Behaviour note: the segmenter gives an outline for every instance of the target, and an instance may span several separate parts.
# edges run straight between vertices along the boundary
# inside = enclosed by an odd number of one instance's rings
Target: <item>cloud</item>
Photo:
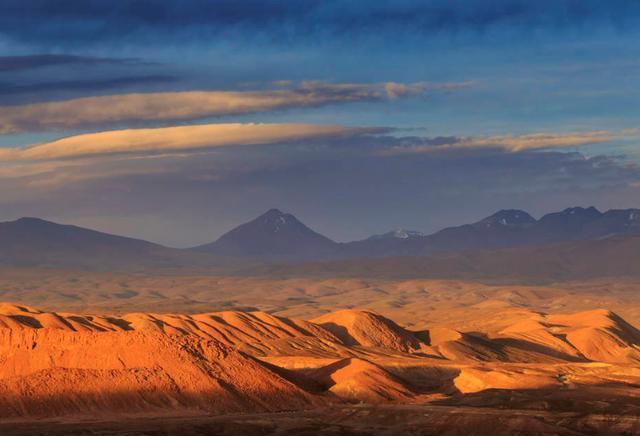
[[[558,31],[573,29],[584,31],[602,27],[633,28],[640,16],[640,5],[636,1],[622,0],[541,1],[515,0],[494,0],[489,4],[484,0],[467,0],[462,3],[448,0],[351,1],[329,0],[286,1],[278,0],[244,0],[241,4],[234,0],[147,0],[141,3],[68,0],[52,4],[38,0],[3,0],[0,10],[0,33],[14,40],[57,45],[85,45],[97,41],[131,41],[132,35],[141,35],[153,45],[170,40],[220,35],[256,40],[261,39],[290,42],[336,36],[369,37],[409,34],[423,35],[454,34],[471,31],[477,34],[498,29],[509,29],[511,38],[540,29],[552,29]]]
[[[44,82],[25,84],[0,83],[0,95],[6,95],[37,94],[41,97],[42,93],[52,92],[75,91],[102,91],[112,89],[140,85],[175,83],[179,78],[169,75],[140,75],[138,76],[127,76],[104,79],[86,79]]]
[[[62,65],[86,65],[91,66],[109,64],[121,64],[128,65],[140,62],[135,59],[102,58],[61,54],[40,54],[38,55],[8,56],[0,56],[0,72],[19,71],[29,70],[39,68]]]
[[[90,97],[61,101],[0,107],[0,134],[52,129],[85,128],[91,126],[103,126],[126,122],[193,120],[210,117],[270,111],[289,108],[315,107],[335,103],[372,101],[423,93],[430,90],[449,89],[469,86],[469,81],[458,84],[419,84],[405,85],[393,83],[379,84],[337,84],[321,82],[302,82],[297,88],[259,91],[206,91],[139,93]]]
[[[391,82],[386,83],[384,87],[388,97],[393,99],[403,97],[408,95],[424,93],[429,90],[438,90],[445,91],[466,88],[474,85],[475,81],[466,81],[464,82],[458,82],[434,84],[430,84],[422,82],[411,84],[406,84]]]
[[[559,148],[566,148],[607,143],[617,140],[640,136],[640,129],[628,129],[620,131],[610,131],[604,130],[568,133],[537,133],[521,135],[505,135],[469,137],[410,138],[405,139],[405,144],[398,144],[380,153],[389,155],[398,154],[426,153],[444,149],[470,149],[479,148],[500,149],[511,152],[518,152],[532,150],[539,150]]]
[[[434,153],[446,151],[455,154],[476,150],[496,150],[512,153],[569,148],[587,145],[604,144],[620,139],[640,136],[640,129],[629,129],[618,131],[594,131],[574,133],[536,133],[524,135],[505,135],[469,137],[448,136],[444,137],[412,137],[390,136],[395,129],[384,127],[350,127],[342,125],[330,125],[295,123],[217,123],[209,124],[153,128],[124,129],[76,135],[41,144],[18,148],[0,148],[0,163],[12,163],[106,157],[117,155],[134,156],[166,156],[233,146],[289,144],[295,143],[306,148],[321,148],[337,154],[345,151],[391,157],[400,155]]]
[[[499,147],[509,151],[518,152],[516,151],[556,148],[561,148],[606,143],[620,138],[620,135],[609,131],[593,131],[591,132],[559,134],[547,133],[538,133],[516,136],[494,136],[482,138],[474,138],[462,140],[459,144],[464,147]]]
[[[36,161],[101,156],[119,154],[155,154],[241,145],[258,145],[284,143],[294,141],[333,138],[343,138],[376,133],[385,133],[388,129],[379,128],[359,128],[336,125],[290,124],[252,124],[228,123],[184,126],[149,129],[131,129],[101,132],[72,136],[55,141],[25,148],[10,148],[0,149],[0,161],[10,162],[23,161]]]
[[[166,64],[144,61],[137,58],[112,58],[57,54],[48,55],[0,56],[0,106],[14,106],[18,104],[63,100],[82,97],[133,92],[146,92],[154,90],[172,90],[166,87],[187,77]]]

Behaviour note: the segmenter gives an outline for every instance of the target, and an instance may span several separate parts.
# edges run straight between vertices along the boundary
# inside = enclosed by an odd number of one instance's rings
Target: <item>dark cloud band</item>
[[[0,56],[0,72],[5,72],[29,70],[39,68],[64,65],[80,65],[91,66],[109,64],[113,65],[122,64],[126,65],[139,63],[137,59],[125,59],[107,58],[89,57],[70,55],[44,54],[36,55],[10,56]]]
[[[99,41],[119,39],[136,34],[153,34],[163,41],[179,34],[188,36],[211,34],[262,37],[285,40],[310,37],[344,35],[375,36],[382,32],[408,32],[420,34],[459,33],[468,30],[482,32],[505,28],[527,30],[539,28],[572,29],[604,25],[630,29],[640,18],[640,3],[634,1],[612,0],[606,2],[593,0],[544,0],[535,2],[524,0],[468,0],[460,3],[447,0],[358,1],[318,0],[295,1],[265,0],[219,0],[214,2],[206,0],[156,0],[109,2],[94,0],[69,0],[58,2],[48,2],[37,0],[4,0],[0,6],[0,33],[12,39],[45,44],[50,43],[76,45]]]

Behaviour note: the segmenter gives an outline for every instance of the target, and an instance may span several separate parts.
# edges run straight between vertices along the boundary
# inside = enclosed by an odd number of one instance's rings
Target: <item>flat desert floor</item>
[[[555,283],[535,284],[512,281],[506,282],[417,279],[405,280],[355,277],[351,278],[245,276],[220,276],[200,274],[161,274],[103,273],[52,269],[0,268],[0,301],[20,303],[51,311],[122,314],[131,312],[196,313],[230,310],[242,311],[261,310],[275,315],[308,319],[341,309],[358,308],[376,311],[409,328],[421,329],[439,325],[470,330],[494,313],[501,313],[506,307],[546,312],[574,312],[605,308],[615,312],[633,324],[640,325],[640,281],[636,278],[613,277],[586,281],[570,281]]]

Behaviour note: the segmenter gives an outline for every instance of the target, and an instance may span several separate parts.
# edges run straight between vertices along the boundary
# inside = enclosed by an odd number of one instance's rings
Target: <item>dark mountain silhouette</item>
[[[447,228],[432,234],[421,237],[380,241],[371,239],[344,244],[340,253],[345,257],[423,256],[435,253],[508,248],[541,245],[569,241],[594,240],[620,234],[640,234],[640,209],[612,210],[602,213],[593,207],[586,208],[574,207],[558,212],[545,215],[540,220],[536,220],[524,210],[502,210],[475,223]]]
[[[414,254],[425,254],[443,251],[456,251],[480,248],[498,248],[522,245],[526,243],[527,235],[537,223],[535,219],[524,210],[502,210],[475,223],[456,227],[447,228],[425,237],[420,251]]]
[[[610,210],[603,213],[593,207],[585,208],[576,207],[545,215],[538,221],[522,210],[502,210],[475,223],[447,228],[429,235],[422,235],[418,232],[396,231],[349,243],[337,243],[307,227],[293,215],[272,209],[257,218],[230,231],[214,242],[188,250],[168,248],[150,242],[103,233],[75,226],[58,224],[35,218],[24,218],[11,222],[0,223],[0,265],[130,270],[146,268],[205,268],[210,271],[233,268],[247,262],[294,262],[372,257],[418,257],[446,253],[473,252],[555,244],[576,241],[596,241],[618,235],[640,235],[640,209]]]
[[[255,219],[239,226],[225,234],[214,242],[194,248],[194,250],[222,256],[257,259],[274,260],[297,260],[326,258],[336,255],[339,245],[328,238],[317,233],[302,223],[294,216],[276,209],[272,209]]]
[[[398,230],[347,243],[337,243],[313,231],[292,215],[273,209],[257,218],[230,231],[214,242],[195,248],[195,250],[223,256],[274,261],[321,260],[372,257],[424,256],[437,253],[476,250],[489,250],[550,244],[568,241],[594,240],[614,235],[640,233],[640,209],[614,210],[602,213],[593,207],[585,208],[575,207],[548,214],[537,220],[525,211],[512,209],[502,210],[475,223],[452,227],[427,235],[412,231]]]
[[[0,265],[77,268],[100,270],[133,270],[143,267],[169,267],[210,266],[223,265],[226,261],[209,256],[165,247],[142,240],[112,235],[71,225],[62,225],[36,218],[22,218],[15,221],[0,223]]]
[[[430,241],[426,243],[426,252],[446,251],[464,249],[506,248],[530,245],[538,245],[568,241],[592,240],[619,234],[629,234],[640,233],[640,210],[635,209],[619,210],[611,210],[603,214],[594,207],[585,208],[573,207],[562,211],[545,215],[537,221],[523,211],[502,211],[473,225],[474,231],[466,241],[461,241],[460,235],[466,226],[446,229],[428,237]],[[504,220],[504,214],[513,217],[512,221]],[[517,214],[521,220],[516,219]]]
[[[425,235],[419,232],[414,232],[408,233],[405,231],[392,231],[379,235],[375,235],[363,240],[350,242],[341,244],[336,253],[338,257],[346,258],[359,257],[407,256],[413,255],[419,252],[424,242]],[[404,235],[408,237],[399,237]]]

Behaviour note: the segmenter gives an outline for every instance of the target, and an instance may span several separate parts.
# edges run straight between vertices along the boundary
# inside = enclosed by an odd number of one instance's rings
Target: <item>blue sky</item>
[[[4,0],[0,6],[0,148],[0,220],[31,214],[181,246],[205,242],[270,207],[286,209],[337,241],[358,238],[399,226],[428,231],[481,218],[499,208],[521,207],[536,215],[558,208],[593,204],[601,208],[640,206],[640,156],[637,145],[640,110],[640,4],[633,1],[366,1],[79,1]],[[230,138],[196,141],[193,125],[241,124],[241,132]],[[261,124],[283,124],[279,134],[255,130]],[[151,143],[149,138],[167,134],[173,139]],[[117,136],[94,136],[100,132],[122,132]],[[327,133],[321,126],[339,126]]]

